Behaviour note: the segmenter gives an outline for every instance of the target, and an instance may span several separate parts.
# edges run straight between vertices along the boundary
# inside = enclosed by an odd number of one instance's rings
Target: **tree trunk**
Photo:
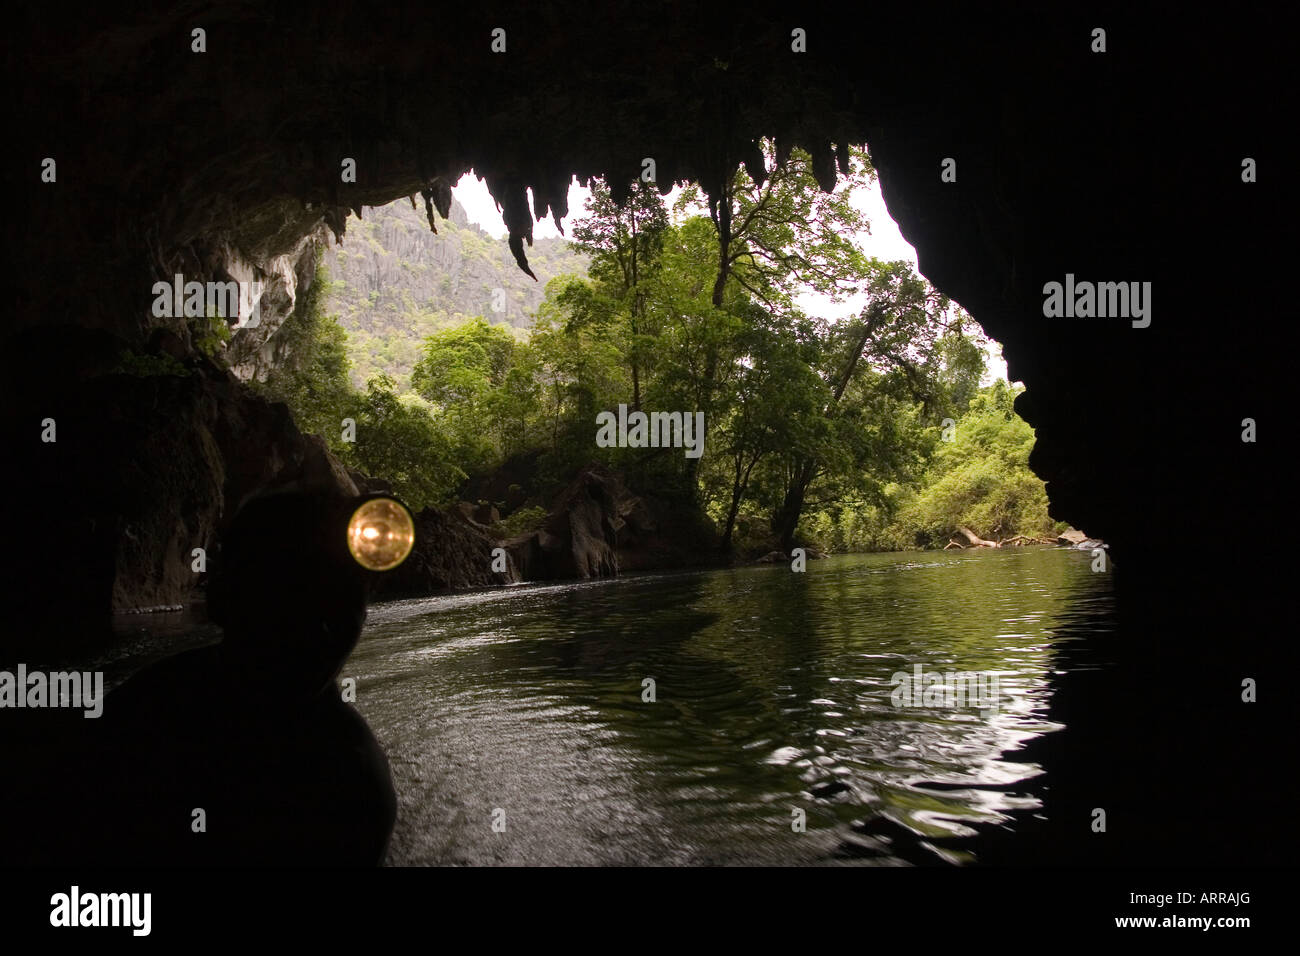
[[[968,540],[971,546],[978,547],[998,548],[1002,546],[998,542],[981,538],[968,528],[962,527],[958,527],[958,532]]]
[[[1021,534],[1018,534],[1009,538],[1000,541],[998,547],[1004,547],[1008,545],[1017,546],[1028,544],[1052,544],[1053,542],[1047,540],[1036,538]]]
[[[761,452],[754,456],[742,470],[743,458],[737,457],[733,483],[733,489],[731,502],[728,513],[722,543],[722,549],[724,553],[730,553],[732,546],[732,539],[739,508],[746,492],[750,475],[754,467],[762,456]]]
[[[815,462],[806,461],[801,466],[785,496],[781,506],[773,520],[773,531],[779,538],[781,550],[788,554],[793,546],[795,533],[802,513],[806,492],[811,482],[816,469]]]
[[[799,470],[772,523],[773,532],[779,536],[781,549],[788,553],[793,545],[793,540],[802,511],[806,492],[816,473],[816,460],[806,460],[800,466]],[[863,322],[860,333],[846,357],[845,365],[834,385],[832,399],[823,411],[823,415],[829,418],[833,415],[862,358],[866,346],[888,313],[885,303],[874,303]]]
[[[631,333],[630,352],[632,357],[631,368],[633,387],[633,411],[639,411],[641,407],[639,372],[637,359],[638,343],[637,345],[638,322],[641,300],[639,291],[638,250],[638,227],[634,205],[630,214],[631,223],[631,281],[626,291],[631,292],[631,312],[630,329]]]
[[[733,493],[732,502],[727,515],[724,532],[721,543],[721,551],[728,554],[732,549],[732,542],[734,529],[737,518],[740,501],[740,497]]]

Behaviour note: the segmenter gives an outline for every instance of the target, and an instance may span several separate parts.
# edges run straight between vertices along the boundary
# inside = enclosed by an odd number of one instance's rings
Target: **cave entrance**
[[[499,203],[472,172],[457,181],[436,233],[416,197],[352,213],[343,239],[321,254],[319,288],[281,334],[306,344],[287,350],[291,372],[273,371],[264,390],[290,404],[304,430],[313,431],[355,470],[380,478],[399,474],[396,490],[418,507],[451,505],[499,530],[534,525],[566,479],[591,462],[642,472],[646,484],[662,485],[718,527],[718,551],[745,560],[802,546],[820,553],[935,546],[953,548],[1046,542],[1057,536],[1041,485],[1027,469],[1026,427],[1011,410],[1019,386],[1008,383],[998,347],[960,307],[940,295],[917,274],[917,257],[889,216],[868,153],[857,150],[834,189],[826,193],[812,172],[811,156],[797,149],[778,167],[769,140],[758,180],[742,165],[723,191],[730,215],[694,184],[674,184],[667,192],[633,182],[619,202],[600,178],[569,181],[566,218],[538,219],[525,272],[519,269]],[[872,472],[875,461],[924,456],[967,437],[959,420],[970,412],[975,436],[1000,417],[1019,457],[1017,471],[997,487],[978,489],[964,510],[928,499],[908,524],[896,520],[923,481],[919,469]],[[843,470],[863,472],[831,487],[815,454],[773,465],[798,418],[819,409],[829,423],[895,437],[859,447]],[[383,402],[398,407],[424,442],[357,441],[333,427],[350,406],[377,422]],[[779,375],[805,378],[807,395],[776,397],[779,353],[787,347],[822,351]],[[741,434],[761,406],[768,418],[789,420],[758,437]],[[701,438],[676,462],[658,451],[687,438],[697,417]],[[736,466],[700,461],[706,432]],[[727,275],[717,276],[722,225],[729,218]],[[693,368],[689,349],[703,349],[709,369]],[[582,350],[587,364],[575,365],[565,351]],[[608,436],[591,426],[608,415]],[[806,515],[806,498],[820,503]]]

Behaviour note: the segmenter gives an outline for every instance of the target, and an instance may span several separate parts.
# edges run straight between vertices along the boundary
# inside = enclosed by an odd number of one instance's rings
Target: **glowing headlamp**
[[[401,564],[411,552],[415,538],[415,528],[411,514],[401,503],[392,498],[376,497],[363,502],[353,513],[349,521],[347,531],[348,549],[357,563],[368,570],[379,572],[391,570]]]

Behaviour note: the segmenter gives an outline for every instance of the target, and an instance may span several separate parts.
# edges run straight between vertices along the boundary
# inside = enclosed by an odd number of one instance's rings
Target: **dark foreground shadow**
[[[5,791],[0,860],[9,865],[376,865],[382,861],[395,818],[396,802],[387,759],[365,722],[342,698],[335,679],[359,637],[365,614],[365,579],[346,551],[347,503],[285,493],[249,503],[234,522],[223,546],[220,568],[210,590],[210,613],[225,631],[222,643],[177,655],[147,668],[107,696],[100,718],[88,719],[77,709],[13,711],[20,734],[6,749],[17,770]]]

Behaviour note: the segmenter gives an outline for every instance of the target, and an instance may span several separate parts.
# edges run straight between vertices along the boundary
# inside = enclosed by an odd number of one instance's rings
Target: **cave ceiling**
[[[305,238],[343,232],[347,213],[421,193],[445,215],[450,185],[468,170],[483,178],[502,209],[521,268],[535,218],[563,215],[569,177],[630,181],[654,157],[661,189],[689,180],[711,190],[728,171],[753,158],[760,137],[809,150],[827,187],[846,144],[869,146],[890,212],[918,253],[921,271],[1003,343],[1012,378],[1028,384],[1018,409],[1039,430],[1033,465],[1048,481],[1055,514],[1102,537],[1138,539],[1168,517],[1154,491],[1189,461],[1220,449],[1194,423],[1216,414],[1227,427],[1265,400],[1254,364],[1265,351],[1263,323],[1235,325],[1233,349],[1219,348],[1223,320],[1208,307],[1236,296],[1239,271],[1268,261],[1275,194],[1239,182],[1242,156],[1268,155],[1282,121],[1280,101],[1263,93],[1285,63],[1282,51],[1258,48],[1274,13],[1246,8],[1214,24],[1128,9],[931,10],[926,8],[537,2],[528,4],[396,5],[139,4],[128,12],[41,4],[17,13],[7,66],[16,149],[10,152],[21,237],[9,257],[19,273],[11,329],[68,321],[142,340],[150,331],[151,283],[174,273],[221,275],[235,258],[256,265],[300,252]],[[1070,273],[1087,279],[1153,282],[1155,319],[1150,329],[1043,319],[1041,287]],[[1207,361],[1229,379],[1241,399],[1228,411],[1192,380]],[[58,157],[58,188],[42,187],[34,172],[44,156]],[[1232,239],[1205,269],[1206,224]],[[1109,32],[1106,54],[1089,51],[1089,33],[1099,19]],[[1237,493],[1240,476],[1197,491],[1207,499]],[[950,156],[958,162],[958,182],[940,182],[940,162]],[[340,182],[343,159],[356,160],[356,183]],[[806,31],[807,53],[791,50],[794,29]],[[206,53],[191,50],[194,28],[205,30]],[[491,50],[497,28],[505,30],[505,52]]]

